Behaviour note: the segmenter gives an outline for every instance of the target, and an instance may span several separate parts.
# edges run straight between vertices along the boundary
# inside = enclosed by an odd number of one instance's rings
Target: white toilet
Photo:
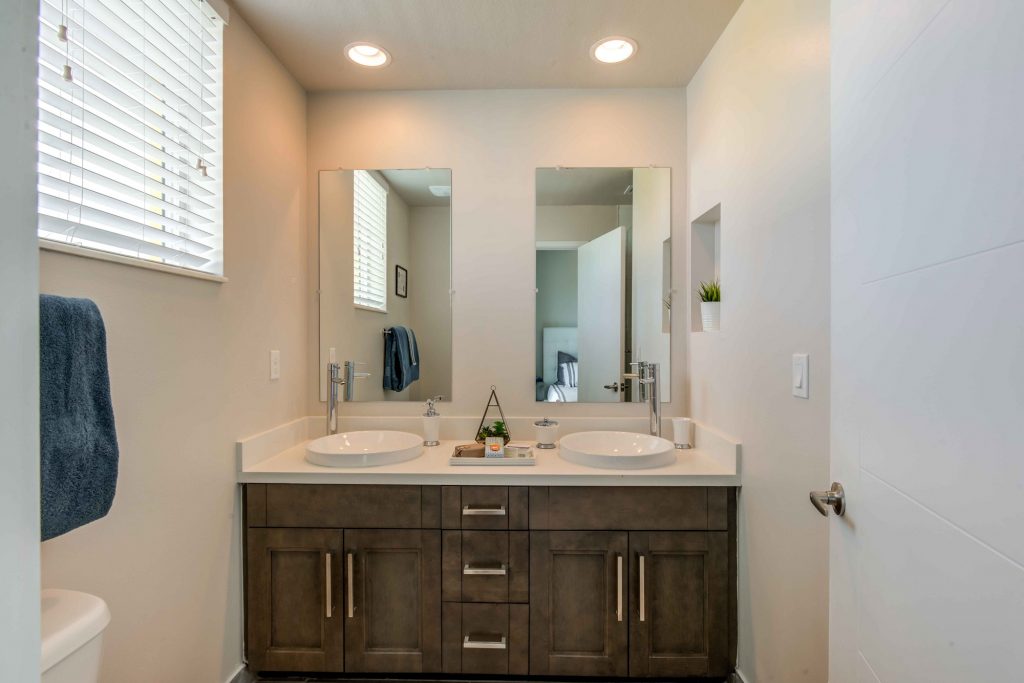
[[[41,592],[42,603],[41,626],[42,655],[41,660],[41,683],[97,683],[99,675],[103,633],[110,621],[110,612],[105,602],[96,596],[71,590],[47,589]]]

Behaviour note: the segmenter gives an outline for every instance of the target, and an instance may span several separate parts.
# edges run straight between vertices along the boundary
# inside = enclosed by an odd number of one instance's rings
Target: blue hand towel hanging
[[[107,515],[114,498],[118,468],[118,449],[111,399],[104,324],[98,307],[91,300],[42,295],[40,299],[40,393],[41,533],[45,541]]]

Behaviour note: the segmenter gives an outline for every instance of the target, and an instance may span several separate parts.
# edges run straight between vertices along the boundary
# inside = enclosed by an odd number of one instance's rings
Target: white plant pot
[[[720,302],[700,302],[702,326],[703,331],[718,331],[720,328]]]

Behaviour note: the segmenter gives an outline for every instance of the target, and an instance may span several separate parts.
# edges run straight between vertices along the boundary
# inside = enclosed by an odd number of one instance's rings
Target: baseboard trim
[[[729,676],[729,683],[749,683],[748,679],[738,670],[737,670]]]
[[[255,683],[255,679],[246,668],[244,664],[241,664],[238,669],[225,683]]]

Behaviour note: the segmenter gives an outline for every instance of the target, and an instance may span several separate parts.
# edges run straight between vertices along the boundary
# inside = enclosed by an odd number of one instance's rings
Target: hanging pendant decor
[[[511,439],[508,425],[498,398],[496,392],[496,387],[492,384],[490,395],[479,425],[476,436],[476,442],[483,443],[489,437],[501,437],[507,445]],[[485,426],[489,410],[494,407],[497,407],[501,419]]]

